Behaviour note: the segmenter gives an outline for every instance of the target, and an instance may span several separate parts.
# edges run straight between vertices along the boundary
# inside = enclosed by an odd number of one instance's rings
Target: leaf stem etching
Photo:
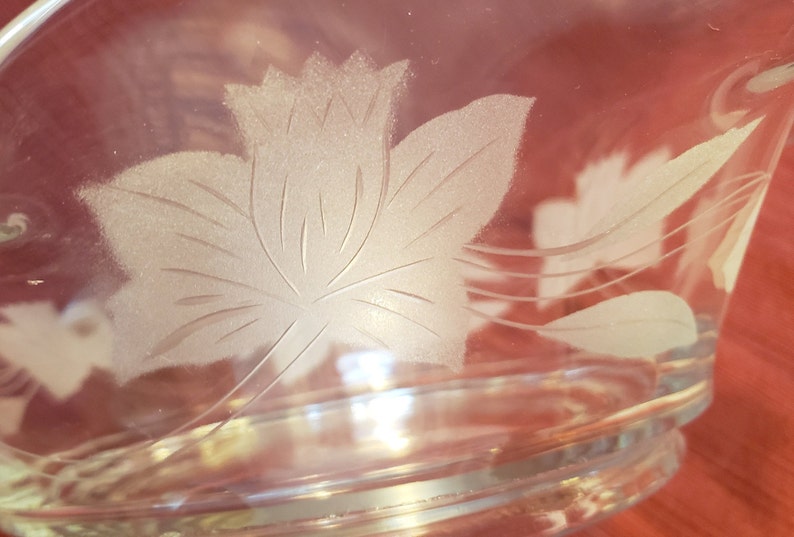
[[[219,343],[233,336],[255,324],[263,319],[260,317],[258,317],[224,334],[216,340],[216,343]]]
[[[245,219],[250,220],[251,216],[244,211],[244,210],[218,190],[212,187],[192,179],[188,181],[196,187],[204,191],[234,211]]]
[[[485,244],[470,243],[463,247],[467,250],[488,255],[531,258],[541,258],[557,256],[573,256],[594,245],[604,238],[599,236],[573,243],[567,246],[544,248],[524,248],[498,247]],[[683,230],[694,222],[736,200],[744,193],[755,188],[761,183],[768,182],[771,178],[768,172],[756,171],[729,179],[728,182],[749,181],[744,185],[737,188],[695,217],[667,233],[661,240],[665,240]],[[503,274],[518,277],[534,278],[543,276],[538,274],[501,272]],[[602,265],[595,267],[600,269],[619,259],[615,258],[604,261]],[[460,262],[471,265],[475,264],[468,260],[457,258]],[[568,274],[559,271],[559,275]],[[638,249],[644,248],[649,245],[645,245]]]
[[[258,224],[255,216],[252,220],[253,227],[260,246],[267,259],[287,286],[292,290],[297,297],[302,296],[296,285],[292,282],[274,259],[268,248]],[[256,167],[258,150],[255,150],[252,159],[250,177],[250,188],[249,192],[250,200],[250,211],[252,215],[256,215],[254,187],[256,179]]]
[[[750,198],[751,194],[732,199],[732,205],[740,207],[722,221],[703,231],[698,235],[692,237],[685,243],[667,251],[655,261],[640,265],[631,270],[598,285],[587,287],[574,291],[562,293],[547,297],[539,297],[535,295],[510,295],[491,291],[473,286],[464,286],[465,290],[470,293],[490,298],[514,302],[539,302],[551,299],[556,300],[570,299],[601,291],[612,286],[619,285],[647,269],[664,260],[684,252],[698,242],[704,240],[709,236],[722,230],[730,224],[741,211],[742,203]],[[563,277],[573,274],[587,274],[593,271],[593,267],[573,272],[549,273],[550,274],[523,272],[496,271],[500,274],[515,278],[528,278],[535,279],[544,278]],[[597,268],[602,271],[610,265],[606,264]],[[461,261],[471,265],[477,265],[467,260]],[[684,230],[686,225],[679,229]]]
[[[396,316],[403,319],[428,332],[440,339],[441,335],[437,332],[428,326],[394,309],[384,305],[361,299],[353,299],[354,302],[360,303]]]
[[[268,393],[299,359],[307,353],[327,331],[329,325],[325,326],[309,339],[301,349],[268,383],[249,397],[247,401],[238,407],[217,423],[207,432],[192,439],[149,467],[150,469],[165,464],[179,455],[187,452],[216,434],[235,419],[244,414],[253,405]],[[282,336],[259,362],[257,366],[242,379],[233,390],[220,400],[209,408],[202,412],[201,417],[206,417],[216,410],[234,394],[241,387],[251,379],[272,354],[278,344],[283,341],[286,336],[293,328],[294,324],[287,329]],[[198,416],[173,431],[171,435],[181,432],[198,423],[200,418]]]
[[[419,235],[406,244],[406,247],[409,247],[435,232],[440,228],[451,221],[462,209],[462,207],[456,207],[442,217]]]
[[[351,232],[353,231],[355,222],[359,211],[359,205],[363,192],[363,181],[361,167],[357,166],[356,172],[354,198],[351,212],[347,228],[339,248],[340,255],[344,250],[350,238]]]
[[[357,281],[331,291],[317,298],[313,303],[318,303],[327,300],[350,290],[373,282],[380,279],[420,264],[432,261],[433,258],[426,258],[415,261],[374,274],[368,276]]]
[[[286,171],[281,192],[281,199],[279,215],[279,235],[282,253],[286,249],[285,241],[286,209],[288,200],[288,179],[289,175]]]
[[[417,175],[420,171],[430,160],[434,156],[434,152],[430,152],[413,168],[400,185],[396,190],[391,198],[388,203],[388,207],[398,198],[402,190],[408,186]]]
[[[216,244],[200,238],[185,234],[185,233],[178,232],[174,234],[183,239],[216,251],[234,259],[240,260],[240,258],[237,254],[225,248]]]
[[[258,374],[283,343],[295,330],[296,321],[289,325],[280,335],[259,360],[257,360],[256,365],[237,382],[233,388],[228,391],[210,406],[177,427],[170,430],[166,436],[174,436],[188,430],[203,421],[221,408],[230,400]],[[140,449],[153,445],[157,441],[151,441]],[[264,389],[270,389],[272,383],[267,385]]]
[[[261,307],[263,304],[252,304],[218,310],[198,317],[172,331],[164,338],[154,345],[147,355],[146,359],[152,359],[160,356],[177,346],[187,337],[211,324],[218,323],[228,320],[231,317],[239,315]]]
[[[189,296],[183,297],[174,301],[174,305],[190,306],[197,305],[201,305],[217,301],[225,297],[224,295],[218,294],[211,294],[209,295],[199,295]]]
[[[325,287],[329,288],[334,285],[337,281],[353,268],[357,260],[361,254],[369,240],[376,225],[383,206],[384,200],[387,193],[391,173],[388,147],[386,143],[388,139],[388,132],[383,132],[382,161],[383,163],[381,172],[380,191],[376,209],[369,223],[363,238],[355,251],[343,266],[328,282]],[[324,232],[325,235],[325,215],[321,214]]]
[[[297,308],[301,308],[301,306],[295,302],[251,285],[238,281],[198,271],[176,267],[166,267],[159,269],[163,272],[195,277],[251,291],[253,291],[260,295]]]
[[[107,188],[131,195],[136,196],[161,204],[183,211],[221,228],[229,230],[223,223],[185,204],[160,196],[149,193],[137,191],[115,186],[109,186]]]
[[[460,173],[475,161],[488,149],[496,143],[499,139],[492,139],[474,152],[433,186],[429,192],[420,200],[417,203],[410,211],[414,211],[421,205],[431,198],[441,189],[448,184]]]

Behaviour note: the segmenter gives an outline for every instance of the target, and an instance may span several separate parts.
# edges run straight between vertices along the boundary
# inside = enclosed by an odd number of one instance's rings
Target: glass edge
[[[0,64],[2,64],[18,46],[22,42],[27,38],[56,12],[72,0],[37,0],[7,24],[0,31]]]

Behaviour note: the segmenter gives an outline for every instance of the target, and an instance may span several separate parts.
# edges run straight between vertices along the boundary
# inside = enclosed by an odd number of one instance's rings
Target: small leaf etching
[[[708,265],[712,272],[713,280],[717,288],[724,289],[729,293],[733,291],[738,275],[750,238],[761,208],[767,189],[763,187],[753,195],[750,201],[739,213],[720,244],[709,259]]]
[[[679,207],[701,189],[719,170],[758,126],[764,117],[755,120],[740,128],[732,129],[686,151],[648,175],[643,182],[593,226],[587,237],[604,237],[588,248],[601,248],[606,244],[620,241],[653,223],[659,221]]]
[[[112,346],[112,330],[109,321],[98,307],[90,303],[75,303],[59,314],[51,302],[14,303],[0,308],[0,316],[6,320],[0,323],[0,357],[17,370],[22,370],[59,400],[63,400],[76,393],[93,368],[109,369]]]
[[[404,86],[407,62],[399,62],[377,71],[358,53],[337,68],[315,54],[297,79],[271,67],[260,86],[229,86],[226,100],[239,125],[247,153],[241,157],[204,152],[170,154],[129,169],[106,184],[85,189],[81,195],[95,213],[116,258],[131,278],[108,303],[116,324],[124,328],[117,333],[115,370],[122,381],[168,365],[203,364],[262,351],[280,374],[294,377],[307,373],[326,356],[330,344],[387,351],[402,360],[442,363],[456,368],[463,360],[468,321],[467,298],[454,256],[488,223],[506,193],[513,174],[515,155],[533,99],[504,95],[488,96],[420,126],[395,146],[392,142],[393,110]]]
[[[607,300],[551,322],[538,329],[539,334],[589,352],[625,357],[650,357],[674,348],[693,344],[698,339],[694,315],[687,303],[675,294],[665,291],[639,291]]]
[[[615,211],[615,200],[625,200],[640,188],[645,179],[668,162],[670,156],[666,150],[657,150],[647,155],[628,168],[628,154],[618,153],[589,164],[576,178],[576,199],[549,199],[539,204],[533,214],[533,233],[537,246],[544,249],[562,247],[587,239],[594,225]],[[662,221],[651,223],[622,241],[575,255],[544,255],[537,292],[539,298],[552,299],[565,294],[587,277],[590,270],[599,264],[629,270],[653,264],[661,255]],[[538,302],[541,307],[547,304],[549,300]]]

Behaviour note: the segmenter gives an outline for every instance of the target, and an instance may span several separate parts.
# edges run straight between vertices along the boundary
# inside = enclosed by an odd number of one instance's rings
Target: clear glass
[[[759,208],[793,124],[794,64],[790,1],[576,0],[303,1],[249,0],[52,0],[38,2],[0,33],[0,528],[14,536],[383,535],[557,535],[588,525],[653,493],[676,471],[684,448],[679,428],[707,407],[718,327]]]

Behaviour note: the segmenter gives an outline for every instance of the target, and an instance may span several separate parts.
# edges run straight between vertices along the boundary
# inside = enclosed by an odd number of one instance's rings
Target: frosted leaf
[[[147,162],[121,173],[109,183],[84,190],[81,195],[95,213],[119,263],[127,270],[130,280],[108,303],[118,327],[115,370],[122,381],[168,365],[205,364],[229,357],[262,354],[290,379],[306,373],[328,354],[330,344],[389,351],[402,360],[436,362],[454,367],[462,363],[468,322],[467,299],[455,257],[492,217],[508,188],[531,99],[504,95],[489,96],[429,121],[394,146],[391,139],[394,106],[403,89],[407,62],[398,62],[379,71],[358,53],[338,68],[315,54],[297,79],[271,68],[260,86],[229,86],[227,101],[239,125],[247,150],[243,157],[206,153],[176,153]]]
[[[696,323],[692,310],[686,302],[675,294],[665,291],[640,291],[607,300],[551,322],[538,330],[539,335],[566,343],[576,348],[595,353],[629,358],[634,357],[650,357],[673,348],[694,344],[697,339]]]
[[[536,245],[540,248],[553,248],[573,244],[587,239],[594,225],[615,210],[614,206],[637,190],[646,178],[667,163],[670,153],[663,149],[648,154],[628,168],[628,155],[624,153],[615,154],[588,165],[576,178],[576,199],[555,198],[539,203],[533,214],[533,233]],[[661,255],[662,222],[654,222],[623,241],[572,255],[544,255],[538,287],[538,297],[550,299],[565,294],[586,278],[593,267],[601,265],[630,270],[654,263]],[[538,302],[541,307],[548,304],[548,300]]]
[[[705,185],[730,158],[757,127],[764,118],[759,118],[740,128],[732,129],[692,148],[660,167],[650,174],[624,199],[595,224],[589,232],[587,237],[605,236],[585,249],[603,248],[605,244],[617,242],[662,219],[683,204]]]
[[[112,330],[109,321],[97,307],[89,303],[75,303],[59,314],[51,302],[34,302],[8,305],[0,308],[0,315],[4,320],[0,325],[0,357],[10,364],[25,371],[59,400],[63,400],[76,393],[93,368],[109,368],[112,345]]]
[[[769,69],[758,74],[749,80],[746,84],[747,90],[753,93],[766,93],[774,90],[794,81],[794,61]]]
[[[721,243],[708,261],[708,265],[712,272],[713,280],[716,287],[731,292],[733,291],[738,275],[750,238],[761,208],[767,189],[763,187],[741,211],[728,230]]]

